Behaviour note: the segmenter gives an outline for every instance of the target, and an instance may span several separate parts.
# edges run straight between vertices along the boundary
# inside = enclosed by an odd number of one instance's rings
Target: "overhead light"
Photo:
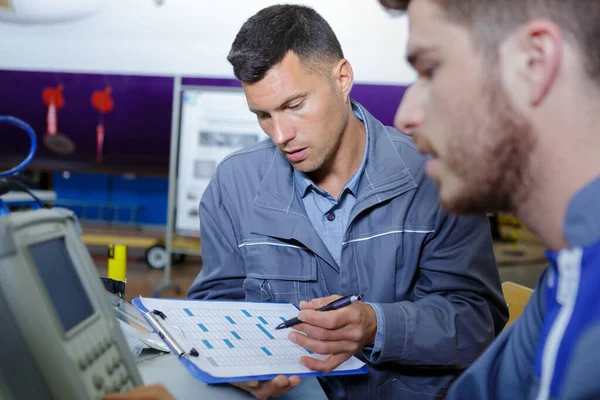
[[[77,20],[88,17],[98,12],[107,4],[109,0],[54,0],[50,1],[30,0],[0,0],[0,21],[22,24],[47,24]]]
[[[0,0],[0,10],[5,9],[12,9],[11,0]]]

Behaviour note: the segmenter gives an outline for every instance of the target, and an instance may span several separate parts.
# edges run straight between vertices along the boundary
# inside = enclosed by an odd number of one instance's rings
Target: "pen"
[[[160,323],[157,319],[152,312],[149,311],[144,314],[150,324],[155,330],[160,337],[170,346],[173,351],[178,357],[182,357],[187,358],[187,355],[183,349],[179,346],[175,340],[167,331],[163,329]]]
[[[364,295],[360,294],[356,295],[343,297],[332,302],[322,307],[317,309],[316,311],[327,311],[336,310],[342,308],[362,299]],[[276,327],[276,330],[287,328],[289,328],[298,324],[303,323],[296,317],[295,317],[282,323]]]

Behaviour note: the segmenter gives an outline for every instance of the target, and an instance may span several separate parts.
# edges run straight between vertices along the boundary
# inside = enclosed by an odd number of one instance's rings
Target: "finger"
[[[320,360],[315,358],[309,357],[303,357],[300,359],[300,363],[310,369],[314,371],[329,373],[351,357],[354,354],[350,353],[343,353],[330,356],[324,360]]]
[[[303,323],[331,330],[338,329],[343,327],[352,323],[358,322],[359,318],[359,310],[350,306],[337,310],[323,312],[312,310],[303,310],[299,312],[298,317]]]
[[[244,382],[233,382],[231,383],[232,385],[248,391],[259,387],[260,383],[259,381],[248,381]]]
[[[293,342],[306,349],[310,350],[315,353],[324,355],[331,354],[347,353],[349,352],[353,353],[358,350],[359,346],[358,342],[344,341],[323,341],[311,338],[302,334],[294,332],[290,332],[287,337]]]
[[[146,386],[135,388],[125,393],[108,395],[103,397],[103,400],[172,400],[174,399],[163,385],[159,384],[153,384],[155,385]]]
[[[328,341],[329,340],[340,340],[337,337],[337,330],[330,330],[319,327],[306,324],[300,324],[294,327],[294,331],[289,331],[288,338],[294,333],[297,334],[295,331],[302,332],[311,337],[318,340]]]
[[[294,326],[294,331],[302,332],[312,338],[323,341],[340,341],[361,342],[364,336],[363,330],[360,325],[353,324],[337,329],[331,330],[307,324],[301,324],[295,327]]]
[[[290,386],[292,386],[294,388],[301,384],[301,378],[298,376],[294,375],[289,378]]]
[[[321,298],[316,298],[308,302],[304,301],[300,302],[299,306],[300,306],[301,311],[303,309],[311,309],[313,310],[319,308],[328,304],[331,302],[336,300],[342,297],[343,296],[336,295],[332,295],[327,297]]]
[[[267,399],[271,397],[278,397],[284,394],[296,386],[292,386],[291,380],[285,376],[281,375],[270,381],[264,382],[261,384],[259,388],[252,391],[251,392],[254,396],[260,399]],[[294,379],[294,384],[296,381]]]
[[[286,375],[280,375],[276,377],[271,381],[265,383],[273,385],[274,387],[278,387],[283,388],[289,385],[290,384],[289,379]]]
[[[280,387],[280,389],[272,394],[270,395],[273,397],[278,397],[288,392],[296,387],[301,384],[301,378],[297,376],[293,376],[287,379],[287,386]]]

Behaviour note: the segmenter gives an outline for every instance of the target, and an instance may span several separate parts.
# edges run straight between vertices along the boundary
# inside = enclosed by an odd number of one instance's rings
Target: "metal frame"
[[[174,76],[173,100],[170,153],[169,168],[169,185],[167,219],[167,229],[166,234],[165,247],[167,254],[167,263],[164,269],[164,276],[163,281],[153,292],[153,297],[158,297],[163,290],[170,288],[175,289],[176,293],[180,293],[181,289],[179,285],[171,281],[172,255],[174,253],[190,255],[201,255],[201,251],[196,251],[184,248],[177,248],[173,247],[174,233],[176,230],[176,211],[178,186],[179,151],[181,135],[180,129],[182,113],[181,104],[182,95],[185,90],[210,90],[228,92],[234,91],[238,92],[241,89],[237,87],[202,85],[183,85],[181,76]]]
[[[171,256],[173,249],[172,245],[174,233],[175,214],[177,190],[177,178],[180,131],[182,79],[180,75],[174,75],[171,133],[169,168],[167,219],[166,235],[165,246],[167,254],[167,263],[164,269],[163,281],[153,292],[153,297],[158,297],[163,290],[170,288],[175,289],[176,293],[180,293],[181,289],[179,285],[171,281],[171,275],[172,261]]]

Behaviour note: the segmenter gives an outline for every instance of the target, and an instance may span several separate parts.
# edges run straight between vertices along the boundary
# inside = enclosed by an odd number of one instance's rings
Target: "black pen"
[[[327,311],[336,310],[342,308],[362,299],[364,295],[360,294],[356,295],[343,297],[332,302],[322,307],[317,309],[316,311]],[[289,328],[303,322],[296,317],[295,317],[282,323],[276,327],[276,330],[287,328]]]

